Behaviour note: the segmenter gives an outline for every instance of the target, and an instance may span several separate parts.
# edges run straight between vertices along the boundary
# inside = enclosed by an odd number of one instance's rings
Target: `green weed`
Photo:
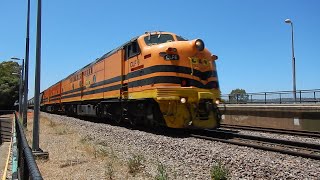
[[[224,167],[222,165],[219,161],[217,164],[211,167],[211,179],[214,180],[226,180],[228,175],[228,170]]]
[[[158,173],[155,178],[157,180],[168,180],[168,175],[166,171],[165,166],[161,163],[159,163],[157,169]]]

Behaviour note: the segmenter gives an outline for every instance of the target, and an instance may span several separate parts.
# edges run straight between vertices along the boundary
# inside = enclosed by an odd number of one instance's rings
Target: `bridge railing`
[[[231,94],[221,95],[222,101],[227,104],[245,104],[249,103],[262,104],[281,104],[302,103],[320,103],[320,89],[313,89],[311,90],[297,90],[295,94],[296,94],[296,100],[294,97],[294,92],[292,91],[287,91],[265,92],[253,93],[239,94]]]
[[[17,148],[16,149],[16,155],[18,156],[17,169],[18,169],[15,173],[14,164],[14,160],[13,163],[13,170],[12,168],[13,179],[17,178],[20,179],[24,179],[41,180],[43,179],[36,163],[31,149],[29,146],[26,138],[21,124],[18,118],[15,113],[15,120],[16,140],[17,142],[15,143]],[[13,147],[13,156],[14,154],[15,152]],[[15,159],[15,156],[12,158]]]

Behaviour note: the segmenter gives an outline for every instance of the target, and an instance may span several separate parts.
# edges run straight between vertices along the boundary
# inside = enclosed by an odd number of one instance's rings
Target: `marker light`
[[[175,48],[170,47],[167,49],[167,53],[176,53],[177,51],[177,49]]]
[[[218,59],[218,56],[214,55],[211,56],[211,57],[213,61]]]
[[[182,98],[180,99],[181,103],[186,103],[187,99],[186,101],[186,98]]]

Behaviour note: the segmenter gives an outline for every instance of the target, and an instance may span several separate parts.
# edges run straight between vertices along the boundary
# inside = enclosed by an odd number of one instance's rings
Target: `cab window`
[[[145,42],[148,46],[155,45],[163,43],[170,42],[174,41],[173,36],[169,34],[154,34],[152,35],[148,35],[144,37],[144,40]]]
[[[130,42],[129,44],[125,45],[124,50],[125,48],[125,60],[126,60],[135,56],[139,54],[140,54],[140,50],[139,46],[137,42],[137,40]]]

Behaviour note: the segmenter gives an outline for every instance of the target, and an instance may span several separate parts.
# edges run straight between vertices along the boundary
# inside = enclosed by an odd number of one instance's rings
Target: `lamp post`
[[[23,86],[24,78],[24,59],[17,58],[15,57],[10,58],[13,60],[20,60],[18,61],[22,60],[22,64],[20,68],[19,66],[19,73],[14,73],[12,74],[16,74],[20,75],[19,93],[19,118],[21,121],[22,117],[23,105],[22,100],[23,92],[24,84]]]
[[[293,88],[294,102],[296,102],[296,78],[295,63],[294,47],[294,30],[292,21],[290,19],[286,19],[285,22],[286,23],[290,24],[291,26],[291,31],[292,47],[292,61],[293,77]]]
[[[37,15],[37,26],[36,45],[36,59],[35,78],[35,84],[34,103],[34,114],[33,131],[33,135],[32,150],[35,152],[41,152],[41,150],[39,147],[39,122],[40,102],[40,98],[39,100],[40,92],[40,83],[41,55],[41,0],[38,0]]]
[[[27,103],[28,99],[28,78],[29,60],[29,38],[30,20],[30,0],[28,0],[27,7],[27,22],[26,39],[26,43],[25,60],[25,74],[24,81],[25,79],[24,88],[24,103],[23,108],[24,106],[23,113],[23,125],[26,129],[27,127],[27,113],[28,107]]]

